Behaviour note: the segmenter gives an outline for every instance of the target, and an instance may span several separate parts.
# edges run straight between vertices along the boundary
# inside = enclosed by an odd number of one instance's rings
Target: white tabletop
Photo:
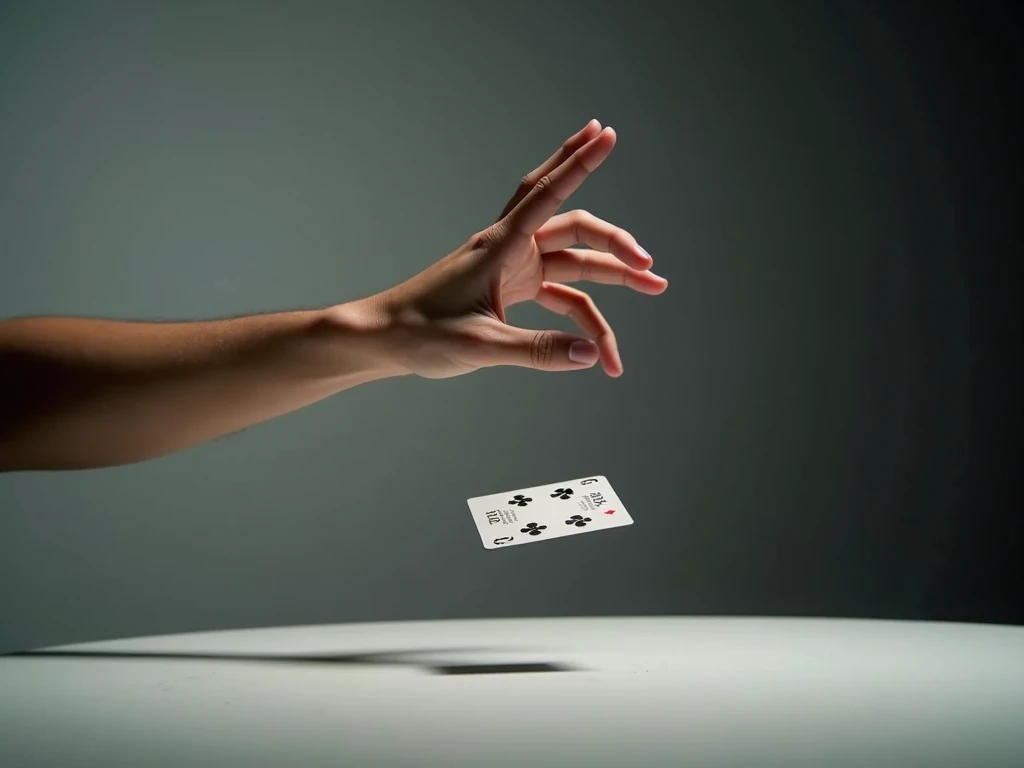
[[[1024,766],[1024,627],[805,619],[569,618],[391,623],[276,628],[143,638],[48,649],[48,655],[0,657],[0,766],[102,766],[431,766],[487,768],[491,766],[787,766],[884,766],[973,767]]]

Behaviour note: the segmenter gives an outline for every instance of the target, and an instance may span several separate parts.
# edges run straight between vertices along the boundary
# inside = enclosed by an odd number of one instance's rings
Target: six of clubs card
[[[621,526],[632,525],[633,521],[604,476],[595,476],[468,499],[468,505],[485,548],[490,549],[540,542],[549,539],[583,534]]]

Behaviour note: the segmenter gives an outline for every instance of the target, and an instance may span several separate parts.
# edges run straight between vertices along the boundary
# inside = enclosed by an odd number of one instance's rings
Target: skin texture
[[[171,453],[287,413],[359,384],[393,376],[455,377],[489,366],[513,365],[553,372],[585,369],[600,364],[607,375],[618,377],[623,370],[614,333],[590,297],[567,282],[615,283],[652,296],[664,291],[668,282],[649,271],[653,260],[626,231],[578,209],[558,214],[560,207],[613,150],[617,135],[593,119],[523,180],[495,223],[474,234],[459,248],[402,284],[367,298],[318,310],[269,314],[209,322],[145,323],[57,317],[21,318],[0,322],[0,471],[76,469],[131,463]],[[517,328],[506,323],[506,307],[530,300],[576,321],[581,333]]]

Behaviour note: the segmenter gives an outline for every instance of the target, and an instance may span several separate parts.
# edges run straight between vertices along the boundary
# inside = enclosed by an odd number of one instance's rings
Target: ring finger
[[[605,284],[620,284],[642,293],[653,295],[661,294],[667,288],[668,280],[647,270],[637,270],[627,265],[610,253],[584,249],[564,249],[542,254],[543,279],[550,282],[561,283],[584,281]]]

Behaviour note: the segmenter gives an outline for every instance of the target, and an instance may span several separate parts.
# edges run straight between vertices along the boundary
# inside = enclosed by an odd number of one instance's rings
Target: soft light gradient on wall
[[[1007,300],[1006,274],[982,265],[1001,254],[991,225],[1010,204],[984,183],[1010,180],[1016,149],[994,162],[985,149],[1013,135],[998,83],[977,89],[991,62],[957,32],[948,5],[921,22],[868,4],[678,2],[670,12],[657,3],[13,3],[0,9],[0,316],[49,313],[148,319],[195,319],[344,302],[388,287],[429,265],[494,218],[520,179],[592,116],[618,129],[617,151],[571,202],[632,230],[672,285],[653,300],[606,286],[588,287],[617,332],[627,373],[614,381],[595,370],[563,376],[501,368],[450,381],[391,380],[353,390],[298,413],[162,461],[102,471],[0,476],[0,651],[104,638],[234,627],[419,618],[724,613],[1015,620],[1008,582],[969,570],[1009,564],[1007,504],[1020,495],[1002,471],[999,426],[1020,417],[1008,395],[1020,370],[998,371],[1002,341],[979,341]],[[482,550],[464,505],[469,496],[595,473],[607,474],[637,521],[630,529],[497,553]],[[529,308],[511,317],[519,324],[562,326],[562,319]]]

